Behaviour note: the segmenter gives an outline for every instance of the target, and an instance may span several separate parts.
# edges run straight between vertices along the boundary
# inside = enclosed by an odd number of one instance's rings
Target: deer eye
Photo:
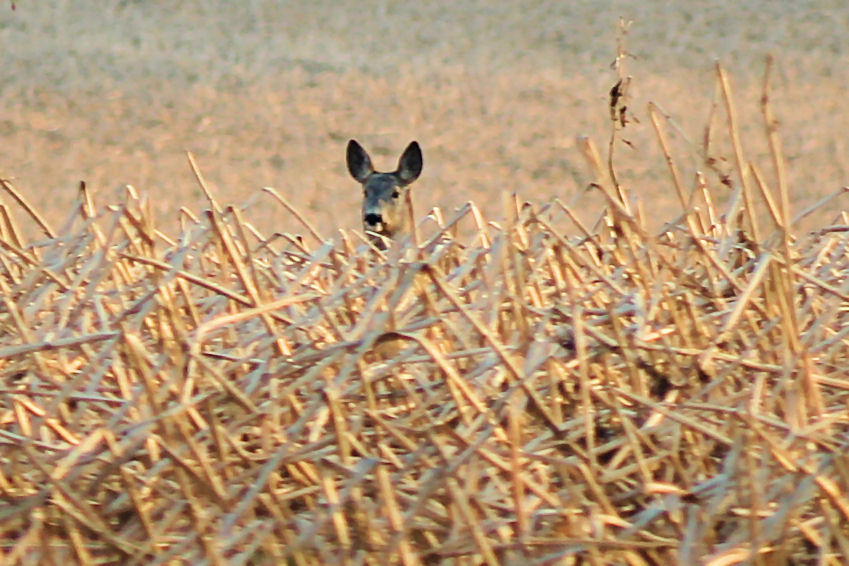
[[[394,190],[392,194],[392,198],[396,199],[400,196],[400,192],[396,189],[397,190]]]

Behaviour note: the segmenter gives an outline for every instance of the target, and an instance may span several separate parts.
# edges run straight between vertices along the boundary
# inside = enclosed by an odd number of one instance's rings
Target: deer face
[[[421,150],[417,142],[411,142],[400,157],[396,171],[390,172],[379,172],[374,170],[371,160],[368,154],[357,141],[352,139],[347,145],[347,165],[350,173],[363,187],[363,198],[362,214],[363,228],[375,243],[382,244],[382,236],[390,239],[409,232],[409,213],[406,203],[406,193],[409,184],[416,180],[421,172],[423,163]]]

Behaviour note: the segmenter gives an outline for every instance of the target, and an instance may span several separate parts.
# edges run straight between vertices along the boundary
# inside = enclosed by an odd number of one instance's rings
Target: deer
[[[391,172],[379,172],[374,169],[370,156],[366,151],[355,139],[350,139],[347,146],[347,168],[352,177],[362,185],[363,191],[362,220],[364,230],[374,245],[380,249],[387,249],[387,242],[407,234],[412,230],[411,221],[411,214],[407,206],[409,185],[417,179],[422,171],[423,161],[421,150],[417,141],[412,141],[404,151],[399,159],[396,170]]]

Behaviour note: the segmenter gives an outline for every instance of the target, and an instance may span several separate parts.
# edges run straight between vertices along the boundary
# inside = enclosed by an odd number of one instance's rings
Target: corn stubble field
[[[712,194],[727,189],[708,180],[687,188],[670,158],[671,185],[687,212],[652,233],[589,140],[585,151],[609,206],[596,226],[586,228],[560,200],[537,206],[507,197],[504,221],[488,223],[472,203],[447,218],[434,212],[420,225],[423,235],[378,252],[353,233],[334,247],[304,221],[303,236],[259,233],[239,208],[212,205],[198,218],[186,211],[180,232],[172,238],[157,229],[145,200],[129,190],[122,201],[98,208],[88,190],[61,229],[50,228],[7,181],[2,226],[3,359],[2,550],[7,562],[158,563],[170,562],[323,564],[336,562],[477,563],[734,563],[750,561],[839,564],[849,553],[847,368],[849,223],[842,213],[815,232],[796,234],[781,190],[740,169],[728,180],[736,195],[724,209],[715,207]],[[28,215],[37,220],[45,235],[25,242],[15,225]],[[660,114],[652,114],[662,142],[669,126]],[[762,207],[769,211],[767,223],[754,212]]]
[[[80,184],[71,207],[38,205],[14,180],[3,179],[0,209],[0,563],[417,564],[843,564],[849,554],[849,221],[844,211],[847,188],[835,180],[802,207],[789,191],[795,179],[772,100],[782,95],[771,66],[761,87],[736,97],[728,73],[718,64],[708,80],[716,89],[697,142],[688,142],[680,122],[652,103],[637,124],[622,44],[617,67],[606,75],[607,106],[597,105],[604,135],[577,139],[575,149],[588,178],[580,208],[562,198],[540,198],[531,179],[517,194],[489,179],[489,204],[416,209],[417,231],[383,251],[371,247],[357,229],[334,232],[303,209],[297,196],[270,188],[254,196],[273,202],[285,228],[266,228],[267,207],[236,206],[196,168],[193,180],[206,205],[179,207],[178,222],[163,220],[155,198],[141,190],[102,191]],[[648,132],[659,156],[638,171],[663,171],[665,175],[625,174],[636,127]]]

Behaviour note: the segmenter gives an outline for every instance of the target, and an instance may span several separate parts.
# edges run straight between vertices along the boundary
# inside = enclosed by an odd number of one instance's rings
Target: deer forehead
[[[393,198],[393,194],[396,190],[400,191],[402,186],[398,179],[393,175],[389,173],[374,173],[363,185],[366,198],[369,199],[388,200]]]

